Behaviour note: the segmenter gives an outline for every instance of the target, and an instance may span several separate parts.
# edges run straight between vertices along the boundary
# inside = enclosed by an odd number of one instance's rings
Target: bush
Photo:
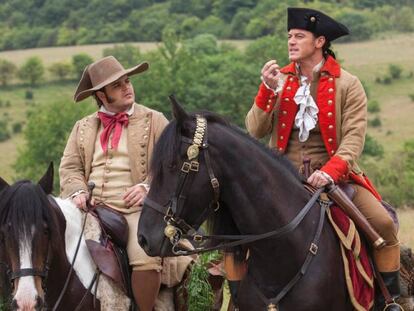
[[[43,78],[44,74],[44,67],[42,61],[39,57],[31,57],[24,63],[20,69],[19,68],[18,75],[19,79],[33,86],[37,85]]]
[[[26,90],[25,93],[25,99],[32,100],[34,97],[33,91],[31,90]]]
[[[22,130],[22,123],[20,122],[15,122],[12,126],[12,130],[14,134],[20,133]]]
[[[371,136],[370,135],[366,135],[365,146],[364,144],[363,155],[365,156],[369,156],[378,158],[382,158],[384,154],[384,149],[382,145]]]
[[[388,85],[392,83],[392,78],[389,76],[385,76],[382,81],[383,84]]]
[[[412,93],[408,95],[413,103],[414,101],[414,93]]]
[[[389,71],[389,73],[392,79],[400,79],[402,71],[402,69],[399,65],[391,64],[390,64],[388,69]]]
[[[372,127],[381,127],[382,123],[380,118],[379,117],[375,117],[374,119],[368,121],[368,125]]]
[[[10,133],[9,133],[7,121],[3,120],[0,120],[0,142],[2,142],[10,138]]]
[[[60,80],[63,80],[68,77],[73,70],[72,69],[72,65],[68,63],[62,62],[58,62],[53,64],[48,68],[48,69],[51,74],[55,77]]]
[[[9,82],[13,80],[17,71],[17,68],[15,64],[9,61],[0,59],[0,83],[4,86],[5,86],[10,83]]]
[[[378,101],[374,100],[370,100],[369,102],[368,100],[368,112],[373,113],[380,112],[380,106]]]
[[[92,57],[87,54],[83,53],[79,54],[77,54],[72,57],[72,66],[73,72],[76,76],[78,80],[79,79],[82,77],[82,74],[87,65],[91,64],[93,61]]]
[[[129,68],[135,66],[142,61],[142,55],[138,47],[136,47],[130,44],[124,44],[120,45],[115,45],[115,46],[111,48],[107,48],[103,50],[103,55],[104,57],[112,55],[113,56],[126,68]]]

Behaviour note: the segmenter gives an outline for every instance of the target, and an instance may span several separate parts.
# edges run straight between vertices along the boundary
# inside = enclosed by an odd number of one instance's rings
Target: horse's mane
[[[150,167],[150,175],[153,177],[152,181],[156,186],[165,166],[175,165],[176,156],[180,148],[182,131],[187,131],[190,139],[190,130],[195,128],[195,122],[192,121],[191,128],[187,127],[187,123],[180,127],[176,120],[172,120],[164,130],[155,146]],[[275,149],[271,149],[246,133],[238,127],[229,123],[226,119],[214,113],[206,111],[190,114],[190,119],[191,121],[195,120],[196,115],[201,115],[206,118],[209,124],[214,124],[214,123],[222,125],[229,130],[239,135],[241,139],[246,140],[255,148],[259,149],[267,155],[282,171],[300,181],[302,178],[289,160]]]
[[[283,176],[299,182],[302,178],[293,165],[284,155],[267,147],[235,125],[230,124],[227,120],[216,114],[209,112],[199,112],[190,115],[189,122],[185,121],[182,126],[175,120],[171,121],[164,130],[155,146],[150,167],[150,174],[152,177],[151,185],[156,187],[160,185],[163,170],[178,164],[174,162],[178,159],[177,154],[180,150],[181,142],[181,135],[192,137],[195,127],[195,119],[196,115],[201,115],[206,118],[209,126],[216,124],[235,135],[249,144],[249,149],[259,149],[279,171]],[[212,214],[207,220],[208,231],[214,234],[240,234],[229,213],[228,209],[223,206],[217,212]],[[242,251],[239,260],[244,256]]]
[[[11,234],[16,240],[20,237],[25,238],[27,242],[33,240],[33,234],[32,227],[37,228],[44,231],[44,225],[47,225],[51,239],[52,247],[57,246],[59,233],[56,218],[51,209],[50,203],[45,193],[39,185],[35,184],[28,180],[21,180],[3,190],[0,194],[0,225],[10,224],[9,230]]]

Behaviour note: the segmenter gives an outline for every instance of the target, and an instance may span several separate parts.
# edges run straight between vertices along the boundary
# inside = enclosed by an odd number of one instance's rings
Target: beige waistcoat
[[[76,122],[69,137],[61,162],[59,170],[60,177],[61,195],[65,199],[77,191],[82,190],[87,191],[87,182],[92,179],[90,177],[92,171],[94,156],[97,164],[99,160],[99,149],[97,149],[99,138],[100,121],[96,112]],[[148,166],[153,150],[155,144],[168,122],[162,113],[156,111],[141,105],[135,103],[134,112],[129,118],[128,128],[125,134],[126,145],[130,168],[130,172],[131,180],[125,179],[125,186],[149,181],[148,172]],[[117,165],[126,166],[126,158],[123,156],[123,164],[119,163]],[[136,211],[134,210],[127,210],[130,212]]]

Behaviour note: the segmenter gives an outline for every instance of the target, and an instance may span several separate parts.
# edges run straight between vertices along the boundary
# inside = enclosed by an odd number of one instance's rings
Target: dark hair
[[[323,54],[325,58],[329,55],[331,55],[335,60],[336,58],[335,53],[332,51],[331,46],[331,42],[327,40],[326,39],[325,43],[322,48]]]
[[[93,96],[95,100],[98,107],[99,109],[102,105],[103,107],[103,103],[96,94],[98,92],[103,92],[106,96],[105,88],[102,88],[98,90],[93,93]]]

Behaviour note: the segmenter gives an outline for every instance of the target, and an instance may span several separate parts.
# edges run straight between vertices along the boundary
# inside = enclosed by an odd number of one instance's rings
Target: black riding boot
[[[241,281],[229,281],[228,279],[228,283],[231,296],[233,304],[235,310],[238,310],[238,305],[237,300],[238,296],[238,292],[240,284]]]
[[[395,300],[400,297],[400,282],[399,271],[395,271],[393,272],[380,272],[381,275],[384,281],[384,283],[388,290],[392,298]],[[395,303],[388,304],[385,309],[385,299],[380,289],[378,289],[375,301],[376,310],[393,311],[399,311],[403,310],[399,304]]]

